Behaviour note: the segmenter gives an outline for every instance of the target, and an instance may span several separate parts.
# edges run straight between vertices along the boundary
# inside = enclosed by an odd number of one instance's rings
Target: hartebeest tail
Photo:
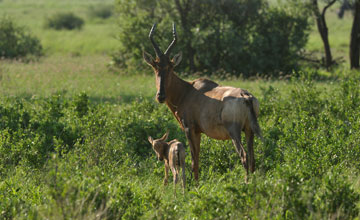
[[[256,135],[262,140],[263,140],[262,133],[261,134],[261,129],[258,123],[257,117],[259,113],[255,113],[254,109],[259,109],[259,106],[254,107],[253,99],[251,97],[247,102],[249,108],[250,114],[250,125],[251,129],[254,133]]]

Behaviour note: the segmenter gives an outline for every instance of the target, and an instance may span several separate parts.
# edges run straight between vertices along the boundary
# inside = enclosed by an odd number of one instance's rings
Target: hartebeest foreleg
[[[194,127],[185,122],[185,121],[183,118],[181,121],[185,132],[186,137],[188,141],[190,148],[192,160],[192,169],[194,173],[194,177],[196,181],[198,180],[199,166],[200,145],[201,137],[201,133],[196,133]]]
[[[194,173],[194,176],[195,180],[198,180],[199,166],[200,145],[200,143],[201,133],[195,133],[190,131],[189,134],[190,135],[186,135],[188,140],[191,152],[192,158],[192,169]]]

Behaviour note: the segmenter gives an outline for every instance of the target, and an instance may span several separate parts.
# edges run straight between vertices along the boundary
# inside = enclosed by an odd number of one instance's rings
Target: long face
[[[168,59],[163,58],[164,61],[160,60],[160,62],[156,62],[154,69],[156,80],[156,89],[157,87],[156,100],[160,103],[164,103],[166,99],[166,88],[170,85],[168,85],[171,80],[172,70],[173,72],[173,66],[169,59]]]
[[[144,55],[144,59],[153,69],[155,74],[156,82],[157,93],[156,94],[156,100],[160,103],[164,103],[166,100],[168,94],[166,94],[167,89],[171,86],[172,75],[173,76],[174,67],[179,64],[182,58],[182,54],[180,53],[174,56],[175,57],[171,60],[163,55],[162,57],[155,60],[148,53],[144,52],[143,57]]]
[[[173,71],[174,67],[180,63],[183,54],[180,53],[174,56],[174,58],[170,60],[169,55],[172,48],[176,42],[176,34],[175,25],[173,25],[173,33],[174,39],[164,54],[154,41],[152,37],[155,30],[156,24],[154,24],[150,32],[149,36],[150,40],[153,45],[156,55],[156,60],[151,55],[144,51],[143,57],[146,63],[152,67],[155,73],[156,79],[156,89],[157,87],[156,100],[160,103],[165,103],[167,96],[166,92],[171,83],[171,76],[173,75]]]

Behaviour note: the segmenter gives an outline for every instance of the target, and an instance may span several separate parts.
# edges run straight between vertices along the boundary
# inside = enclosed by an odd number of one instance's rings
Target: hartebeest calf
[[[255,171],[255,163],[253,146],[254,134],[261,136],[261,131],[257,119],[259,112],[259,102],[252,94],[245,90],[238,88],[221,86],[211,80],[203,79],[197,79],[191,82],[188,82],[181,79],[174,73],[174,67],[178,65],[183,57],[181,53],[176,55],[171,59],[169,58],[170,52],[177,40],[175,25],[173,23],[173,40],[164,54],[154,41],[153,36],[156,25],[155,23],[150,32],[149,37],[156,54],[156,59],[146,52],[143,53],[144,60],[153,68],[156,78],[156,85],[157,89],[156,98],[159,103],[165,103],[174,115],[184,131],[191,150],[192,160],[192,166],[195,179],[198,180],[200,144],[201,133],[205,133],[209,137],[221,140],[231,139],[236,148],[248,176],[249,164],[251,173]],[[245,131],[249,160],[241,141],[241,132]]]
[[[150,135],[148,138],[148,140],[151,144],[157,156],[160,161],[164,160],[165,164],[165,172],[164,185],[168,184],[168,172],[170,168],[173,174],[174,190],[174,194],[176,197],[176,186],[178,179],[180,166],[182,170],[182,180],[183,194],[184,192],[186,183],[185,174],[185,155],[186,157],[185,149],[185,145],[180,142],[176,139],[169,142],[165,142],[168,136],[168,132],[163,135],[162,138],[154,140]]]

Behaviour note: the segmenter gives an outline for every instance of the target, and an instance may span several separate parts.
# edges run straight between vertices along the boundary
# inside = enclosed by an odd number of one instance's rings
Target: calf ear
[[[172,61],[172,62],[174,66],[174,67],[178,65],[181,61],[182,59],[182,52],[180,52],[174,56],[171,61]]]
[[[150,136],[148,136],[148,140],[152,145],[153,142],[153,138]]]
[[[143,51],[143,57],[146,63],[149,65],[153,67],[155,66],[155,62],[153,58],[150,54],[145,51]]]
[[[162,141],[166,141],[167,137],[168,139],[169,131],[167,131],[163,136],[161,139]]]

